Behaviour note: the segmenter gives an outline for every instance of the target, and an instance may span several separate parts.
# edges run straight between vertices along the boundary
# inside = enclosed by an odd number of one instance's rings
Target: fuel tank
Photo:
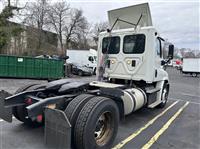
[[[145,92],[142,89],[138,88],[129,88],[131,89],[127,89],[123,90],[124,94],[121,98],[123,100],[124,106],[124,111],[125,113],[123,114],[127,115],[130,114],[135,111],[141,108],[146,105],[147,101],[147,97]]]

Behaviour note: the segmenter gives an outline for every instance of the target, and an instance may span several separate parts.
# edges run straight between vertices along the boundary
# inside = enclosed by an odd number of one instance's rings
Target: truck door
[[[155,44],[155,52],[156,50],[155,59],[155,77],[154,75],[155,80],[160,80],[162,78],[163,74],[162,75],[163,69],[163,65],[162,67],[161,62],[163,59],[163,54],[162,47],[162,43],[160,38],[156,38],[155,41],[156,39]]]

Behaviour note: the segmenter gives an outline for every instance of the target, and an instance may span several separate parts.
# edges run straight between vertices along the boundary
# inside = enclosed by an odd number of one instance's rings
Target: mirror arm
[[[169,63],[171,59],[172,58],[167,58],[169,59],[162,60],[161,65],[163,66]]]

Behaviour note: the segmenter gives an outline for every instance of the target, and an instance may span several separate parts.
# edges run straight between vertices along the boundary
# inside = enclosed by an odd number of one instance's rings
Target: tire
[[[197,73],[192,73],[192,77],[197,77]]]
[[[96,96],[88,101],[84,106],[81,111],[76,122],[75,129],[75,135],[74,139],[76,149],[107,149],[111,148],[115,138],[117,134],[119,121],[119,111],[117,106],[115,102],[109,98],[101,97]]]
[[[78,72],[78,76],[83,76],[83,73],[80,69]]]
[[[79,114],[82,109],[82,108],[85,104],[87,102],[93,97],[95,96],[93,95],[86,94],[82,94],[78,96],[73,99],[68,105],[65,110],[65,113],[70,123],[72,128],[71,129],[71,140],[72,144],[71,142],[72,146],[74,143],[74,139],[73,141],[74,135],[74,127]]]
[[[31,119],[27,117],[28,113],[27,114],[26,106],[22,105],[24,106],[18,106],[13,108],[13,114],[16,119],[22,122],[26,125],[37,127],[43,125],[43,123],[40,123],[36,121],[32,121]],[[29,84],[31,85],[27,85],[20,88],[16,91],[16,94],[24,91],[33,90],[38,88],[33,88],[37,85],[39,84]]]
[[[169,88],[168,84],[166,83],[165,82],[162,90],[161,99],[162,102],[156,107],[160,108],[164,108],[166,105],[168,100]]]
[[[39,85],[37,84],[30,84],[23,86],[18,89],[16,89],[18,90],[14,93],[17,94],[26,90],[31,87],[35,85]],[[22,121],[21,117],[20,119],[21,115],[20,117],[17,111],[17,107],[14,107],[13,110],[13,112],[12,112],[15,118],[19,120],[20,121]]]
[[[65,110],[65,113],[71,124],[72,124],[72,121],[73,123],[76,118],[77,120],[78,115],[80,112],[85,103],[95,95],[84,94],[82,94],[78,96],[73,99],[68,105]]]

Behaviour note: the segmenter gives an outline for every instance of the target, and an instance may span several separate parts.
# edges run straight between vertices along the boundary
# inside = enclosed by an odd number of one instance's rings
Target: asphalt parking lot
[[[131,149],[144,148],[165,149],[169,148],[173,149],[177,148],[178,149],[182,148],[187,149],[196,149],[200,148],[200,88],[200,77],[194,78],[188,75],[182,75],[175,69],[168,68],[167,71],[169,72],[170,82],[170,90],[169,101],[167,105],[164,109],[150,109],[144,108],[126,117],[120,124],[119,131],[113,146],[114,149]],[[24,125],[15,119],[14,119],[12,125],[0,119],[0,149],[46,149],[44,142],[44,128],[31,128]],[[47,81],[5,79],[0,79],[0,90],[3,89],[8,91],[14,93],[18,87],[22,86],[25,84],[34,82],[39,83],[44,83]],[[95,79],[93,78],[83,78],[84,80],[87,79]]]

